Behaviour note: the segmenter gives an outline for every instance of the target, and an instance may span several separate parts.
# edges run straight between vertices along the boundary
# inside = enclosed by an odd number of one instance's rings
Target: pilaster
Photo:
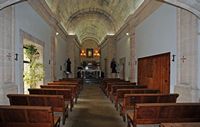
[[[8,102],[8,100],[6,96],[9,93],[16,93],[17,91],[17,87],[15,84],[15,59],[16,59],[14,47],[15,46],[14,39],[14,11],[12,7],[8,7],[0,11],[0,39],[1,37],[0,44],[0,85],[0,104],[7,104]]]
[[[197,21],[197,17],[191,13],[185,10],[181,9],[177,9],[177,83],[175,86],[175,92],[179,93],[180,95],[178,99],[180,101],[191,101],[193,102],[198,101],[197,95],[198,89],[197,85],[198,81],[197,77],[198,75],[198,49],[197,30],[197,25],[198,27]]]

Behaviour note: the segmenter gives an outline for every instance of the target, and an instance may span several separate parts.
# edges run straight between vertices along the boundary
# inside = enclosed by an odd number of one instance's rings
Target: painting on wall
[[[93,56],[93,49],[91,48],[87,48],[86,53],[86,54],[88,58],[92,58]]]

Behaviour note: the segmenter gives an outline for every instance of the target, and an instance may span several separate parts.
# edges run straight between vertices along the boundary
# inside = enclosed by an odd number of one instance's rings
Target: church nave
[[[123,121],[119,114],[119,113],[114,107],[114,106],[108,98],[104,95],[102,91],[97,84],[92,84],[88,85],[86,84],[80,94],[78,100],[78,102],[75,106],[72,112],[69,112],[69,117],[66,122],[65,127],[126,127],[126,123],[124,122]]]

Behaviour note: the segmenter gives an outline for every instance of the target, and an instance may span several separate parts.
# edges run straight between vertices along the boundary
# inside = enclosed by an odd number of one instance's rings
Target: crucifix
[[[7,57],[10,62],[11,60],[11,56],[12,58],[11,53],[9,53],[5,56]]]
[[[183,56],[181,59],[183,63],[185,62],[186,58]]]

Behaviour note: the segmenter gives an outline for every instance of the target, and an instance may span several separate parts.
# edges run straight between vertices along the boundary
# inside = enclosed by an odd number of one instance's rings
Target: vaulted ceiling
[[[86,39],[92,39],[100,44],[106,35],[111,35],[115,34],[124,23],[127,17],[134,12],[137,7],[145,0],[44,0],[46,4],[53,13],[56,18],[68,34],[77,35],[80,42],[82,42]],[[186,9],[190,11],[199,17],[200,17],[200,0],[157,0],[169,3],[176,6]],[[25,1],[29,1],[31,3],[36,0],[0,0],[0,10],[1,10],[14,4]]]
[[[99,43],[101,43],[105,36],[108,35],[114,35],[124,23],[124,22],[128,16],[134,12],[134,11],[143,0],[45,0],[47,4],[51,10],[57,17],[57,18],[67,32],[72,35],[77,35],[80,42],[84,41],[86,39],[92,39],[98,42]]]

